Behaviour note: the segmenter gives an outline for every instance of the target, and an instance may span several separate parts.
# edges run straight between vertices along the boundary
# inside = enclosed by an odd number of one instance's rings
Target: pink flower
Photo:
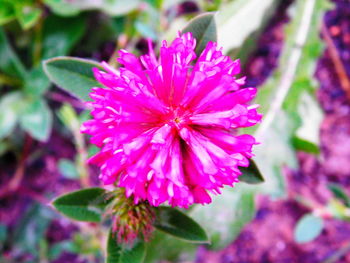
[[[157,206],[167,201],[171,206],[187,207],[194,203],[211,203],[210,193],[218,194],[225,185],[234,186],[240,174],[239,166],[249,166],[248,158],[252,157],[252,147],[257,141],[250,135],[236,135],[236,128],[252,126],[260,121],[261,115],[257,113],[257,105],[249,105],[248,102],[253,99],[256,93],[256,88],[239,89],[245,79],[235,77],[240,71],[239,60],[233,61],[222,53],[216,43],[210,42],[194,64],[196,41],[189,32],[178,36],[169,46],[165,40],[161,45],[159,60],[149,44],[149,54],[139,58],[121,49],[119,61],[123,66],[118,71],[103,63],[104,70],[94,69],[95,78],[106,88],[94,87],[90,95],[93,101],[87,103],[92,110],[93,119],[84,123],[81,131],[92,135],[91,142],[101,148],[101,151],[91,158],[90,162],[99,166],[101,170],[100,178],[106,184],[114,184],[125,189],[127,197],[133,196],[136,204],[141,200],[147,200],[151,205]]]

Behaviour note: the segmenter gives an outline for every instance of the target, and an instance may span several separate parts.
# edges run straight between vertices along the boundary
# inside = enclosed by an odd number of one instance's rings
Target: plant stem
[[[278,86],[279,87],[269,111],[266,115],[255,134],[259,142],[263,138],[265,133],[269,128],[276,116],[280,110],[287,95],[293,83],[294,78],[302,53],[302,49],[306,42],[309,31],[311,27],[311,22],[315,7],[316,0],[305,0],[307,1],[304,8],[303,13],[298,30],[290,56],[287,62],[286,69],[283,73]]]
[[[350,242],[347,243],[332,255],[324,261],[321,263],[333,263],[337,262],[345,255],[350,251]]]
[[[329,50],[330,57],[334,65],[336,73],[337,74],[340,81],[341,87],[342,87],[346,94],[347,99],[350,100],[350,80],[338,51],[329,33],[327,26],[323,22],[322,25],[322,36],[323,36]]]
[[[43,18],[41,17],[36,25],[35,24],[34,31],[34,35],[33,54],[33,63],[34,67],[40,64],[42,55],[42,34],[43,22]]]
[[[81,134],[79,128],[74,130],[74,135],[76,148],[78,153],[77,160],[77,164],[79,172],[81,182],[82,186],[87,187],[91,185],[89,178],[89,172],[86,163],[88,156],[84,139],[83,134]]]
[[[48,92],[47,95],[50,99],[63,104],[64,103],[68,103],[75,107],[75,108],[82,109],[86,109],[86,107],[83,102],[80,101],[76,99],[62,94],[58,92],[50,91],[52,92]]]

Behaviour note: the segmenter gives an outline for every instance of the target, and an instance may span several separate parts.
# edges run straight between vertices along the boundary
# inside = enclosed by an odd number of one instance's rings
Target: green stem
[[[74,131],[75,145],[78,153],[77,160],[77,164],[81,182],[82,186],[86,187],[90,187],[89,172],[86,163],[88,156],[84,139],[83,135],[79,132],[79,129],[74,129]]]
[[[294,44],[291,49],[290,54],[286,63],[285,68],[279,81],[278,88],[273,101],[268,112],[265,115],[263,121],[257,130],[255,136],[261,141],[263,139],[281,108],[292,86],[295,75],[300,61],[302,57],[302,49],[307,41],[309,32],[312,26],[312,18],[315,11],[316,0],[306,0],[302,15],[296,35],[293,40]]]
[[[41,17],[36,25],[35,24],[34,30],[35,34],[34,35],[33,56],[33,65],[34,67],[40,64],[42,56],[42,34],[43,22],[43,18]]]

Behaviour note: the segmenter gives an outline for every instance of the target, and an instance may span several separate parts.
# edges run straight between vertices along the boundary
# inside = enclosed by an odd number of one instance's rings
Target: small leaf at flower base
[[[208,237],[204,229],[196,222],[191,218],[185,214],[176,209],[169,207],[160,207],[156,209],[156,219],[154,225],[157,229],[161,230],[166,233],[186,241],[196,243],[209,243]]]
[[[239,176],[239,180],[246,183],[251,184],[256,184],[263,183],[264,181],[264,179],[260,171],[255,162],[251,159],[250,161],[250,165],[247,167],[240,167],[241,173],[242,171],[242,175]]]
[[[217,40],[217,32],[215,20],[214,15],[213,13],[206,13],[201,15],[200,15],[191,20],[188,24],[182,31],[184,33],[188,32],[192,32],[193,35],[196,40],[196,49],[195,51],[198,57],[202,52],[205,48],[208,42],[211,41],[216,42]]]
[[[334,197],[335,197],[340,200],[344,202],[344,204],[348,207],[350,207],[350,198],[345,191],[345,190],[341,185],[334,183],[330,183],[327,185],[329,190],[333,193]]]
[[[324,226],[323,219],[317,216],[310,214],[306,214],[299,220],[296,226],[294,233],[294,238],[297,243],[306,243],[311,241],[318,237],[321,233],[323,229]]]
[[[144,260],[146,254],[146,250],[145,243],[139,240],[134,243],[135,244],[130,245],[122,244],[118,244],[116,236],[114,235],[112,231],[110,231],[107,243],[107,256],[106,263],[142,263]]]
[[[71,57],[57,57],[55,58],[49,59],[43,62],[44,71],[51,81],[55,84],[81,100],[89,100],[89,93],[91,92],[91,88],[101,86],[95,79],[92,70],[94,68],[101,68],[100,64],[90,60]]]
[[[106,191],[101,188],[89,188],[69,193],[59,197],[53,201],[53,205],[59,212],[68,217],[72,219],[80,221],[93,222],[101,222],[101,215],[105,206],[109,203],[105,198]]]

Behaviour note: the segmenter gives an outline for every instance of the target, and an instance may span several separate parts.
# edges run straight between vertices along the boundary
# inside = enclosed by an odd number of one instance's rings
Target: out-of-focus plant
[[[51,131],[52,125],[52,114],[45,99],[45,93],[50,86],[50,82],[42,70],[42,66],[38,62],[42,59],[49,58],[54,56],[67,54],[81,38],[86,29],[84,19],[79,18],[67,19],[62,20],[61,18],[52,16],[44,21],[40,33],[40,39],[35,39],[30,51],[31,63],[31,68],[27,68],[14,51],[3,30],[0,28],[0,55],[1,59],[0,66],[0,85],[4,87],[10,87],[11,91],[2,96],[0,102],[0,109],[2,113],[0,117],[0,139],[10,136],[17,124],[25,131],[35,138],[41,141],[47,141]],[[62,30],[60,26],[61,22],[70,23],[70,27]]]
[[[333,194],[333,197],[324,205],[317,203],[302,196],[296,196],[295,199],[302,205],[311,210],[311,211],[300,218],[295,227],[294,236],[296,242],[301,243],[306,243],[311,241],[317,238],[322,232],[325,226],[324,221],[328,219],[333,218],[346,221],[350,221],[350,198],[345,189],[341,185],[334,183],[329,183],[328,186],[329,191]]]
[[[184,213],[171,208],[161,208],[155,214],[156,220],[153,224],[156,229],[148,245],[139,239],[132,247],[120,244],[115,236],[109,234],[111,202],[115,196],[115,192],[97,188],[89,188],[66,195],[55,200],[54,207],[65,215],[75,220],[103,223],[89,233],[76,234],[73,240],[60,242],[52,246],[41,240],[53,215],[34,207],[35,213],[30,210],[16,234],[15,243],[31,253],[44,262],[57,259],[63,251],[99,257],[101,232],[107,238],[107,262],[153,262],[159,259],[175,260],[181,257],[187,259],[193,258],[198,242],[210,243],[209,248],[216,249],[225,247],[237,237],[244,225],[255,217],[255,196],[262,193],[277,197],[285,195],[285,185],[282,167],[286,165],[292,168],[297,168],[295,153],[297,149],[318,154],[319,124],[322,114],[313,95],[317,85],[313,77],[315,62],[324,47],[319,38],[320,18],[328,6],[326,0],[296,0],[290,9],[290,22],[285,33],[286,38],[278,68],[261,89],[256,100],[266,117],[258,130],[251,129],[262,143],[256,150],[254,159],[265,177],[265,183],[255,167],[244,171],[243,181],[262,184],[256,185],[239,183],[234,189],[227,188],[207,206],[195,206]],[[81,100],[89,100],[90,87],[100,86],[93,76],[92,67],[101,68],[100,64],[94,61],[70,57],[56,57],[69,55],[75,46],[82,52],[101,48],[101,44],[108,41],[113,42],[115,51],[121,48],[135,50],[140,38],[150,38],[156,44],[161,38],[172,39],[178,30],[184,27],[189,19],[195,14],[179,15],[182,11],[177,8],[183,1],[158,0],[100,1],[82,0],[66,1],[62,0],[20,1],[0,0],[0,24],[7,26],[0,29],[0,155],[12,147],[12,140],[24,131],[37,140],[48,141],[53,121],[52,110],[48,107],[47,97],[56,101],[59,94],[51,93],[47,94],[50,83],[43,71],[39,61],[44,60],[47,75],[53,82]],[[212,17],[203,20],[199,24],[193,23],[186,28],[206,43],[217,30],[219,45],[223,46],[226,53],[246,60],[256,45],[256,40],[280,0],[237,0],[233,1],[196,1],[199,10],[219,11],[215,16],[217,27]],[[88,150],[78,129],[82,120],[73,107],[66,104],[58,111],[59,118],[72,135],[77,154],[73,161],[65,158],[59,161],[59,170],[67,178],[80,178],[83,186],[89,186],[87,167],[85,163]],[[348,202],[343,190],[333,186],[332,190],[338,198],[331,201],[321,214],[310,206],[311,213],[304,216],[295,228],[296,242],[306,242],[316,238],[323,228],[323,219],[326,212],[337,218],[348,220]],[[101,20],[95,25],[97,29],[84,36],[91,10],[103,15]],[[34,241],[23,239],[27,234],[24,224],[32,224],[38,231]],[[0,243],[8,234],[0,225]],[[40,218],[41,225],[31,221],[31,217]],[[22,35],[17,23],[26,31]],[[117,52],[110,60],[113,65]],[[128,204],[128,200],[122,199],[123,203]],[[44,11],[47,6],[50,12]]]
[[[328,1],[319,1],[310,0],[306,1],[297,1],[290,7],[291,21],[286,30],[286,37],[279,63],[279,67],[261,88],[256,100],[262,107],[262,112],[266,115],[262,124],[256,131],[256,136],[266,143],[256,149],[256,161],[265,177],[267,177],[266,184],[259,189],[264,193],[268,193],[276,197],[285,195],[285,184],[282,169],[284,165],[297,169],[296,151],[300,150],[314,153],[318,153],[319,129],[322,113],[315,99],[315,93],[317,86],[314,76],[316,61],[323,49],[323,45],[319,37],[319,31],[323,14],[329,7]],[[272,143],[275,147],[269,147]]]
[[[73,135],[73,139],[77,154],[74,162],[72,162],[68,159],[61,159],[59,163],[59,168],[63,175],[69,178],[80,178],[81,183],[83,187],[88,187],[92,184],[89,181],[89,172],[87,167],[88,151],[87,147],[86,147],[83,135],[80,132],[80,128],[82,121],[86,115],[82,114],[78,116],[72,106],[66,104],[63,105],[58,113],[60,119]]]
[[[14,20],[17,20],[23,29],[26,30],[32,27],[39,21],[41,16],[43,12],[41,7],[39,1],[33,0],[0,0],[0,26]]]

